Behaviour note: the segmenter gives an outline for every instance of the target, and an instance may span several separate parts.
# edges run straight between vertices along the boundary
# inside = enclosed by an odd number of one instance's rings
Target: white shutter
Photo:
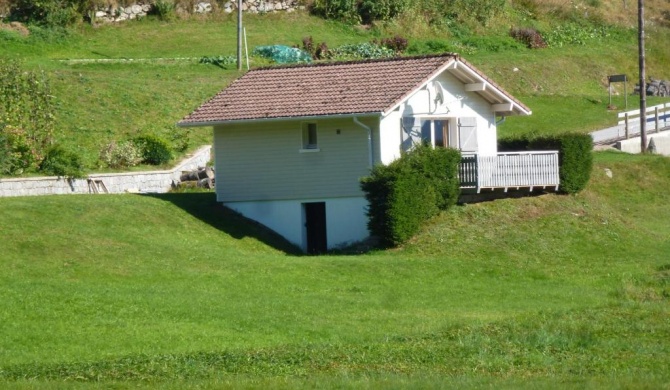
[[[461,151],[468,152],[475,152],[478,150],[477,135],[477,122],[476,118],[472,117],[465,117],[463,118],[459,118],[459,135],[460,143],[459,147]]]

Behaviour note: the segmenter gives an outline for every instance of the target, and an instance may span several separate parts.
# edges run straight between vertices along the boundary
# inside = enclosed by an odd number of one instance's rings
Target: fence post
[[[625,139],[629,139],[629,114],[627,113],[625,113]]]
[[[657,105],[655,108],[655,125],[656,133],[660,132],[659,121],[659,109]]]

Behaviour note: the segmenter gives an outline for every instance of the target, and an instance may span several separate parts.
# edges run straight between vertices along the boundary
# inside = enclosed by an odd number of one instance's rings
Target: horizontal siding
[[[316,121],[319,152],[300,153],[302,142],[302,121],[272,122],[228,125],[215,128],[215,143],[217,198],[222,202],[362,196],[358,179],[368,174],[368,159],[367,132],[349,120]]]

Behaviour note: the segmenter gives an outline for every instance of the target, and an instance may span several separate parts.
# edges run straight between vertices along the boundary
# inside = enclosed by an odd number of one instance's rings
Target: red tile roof
[[[253,69],[235,81],[178,123],[182,126],[204,125],[232,121],[357,114],[382,113],[399,103],[417,88],[437,74],[449,64],[460,59],[455,53],[431,56],[396,58],[373,60],[326,63],[272,67]],[[493,85],[498,87],[470,65],[464,64]]]

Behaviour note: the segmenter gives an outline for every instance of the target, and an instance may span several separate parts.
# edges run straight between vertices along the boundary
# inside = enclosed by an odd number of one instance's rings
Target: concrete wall
[[[326,198],[247,202],[223,202],[226,206],[240,213],[246,217],[257,221],[281,235],[289,241],[306,251],[307,247],[303,203],[318,202],[326,202],[326,224],[328,249],[332,249],[363,240],[369,236],[367,228],[367,218],[365,212],[367,201],[362,197],[352,197],[350,198]]]
[[[163,193],[170,190],[173,182],[178,182],[182,171],[187,171],[206,166],[211,157],[211,146],[207,145],[201,148],[190,157],[183,160],[174,169],[162,171],[152,171],[125,173],[93,174],[89,175],[88,179],[99,180],[103,182],[109,193],[139,192],[154,193]],[[92,193],[87,179],[77,179],[70,181],[60,177],[36,177],[32,178],[16,178],[6,179],[0,178],[0,197],[69,194],[85,194]]]
[[[647,141],[651,144],[652,139],[654,140],[653,144],[655,150],[652,152],[659,154],[670,156],[670,130],[665,132],[657,133],[647,135]],[[636,154],[641,152],[641,144],[640,137],[636,137],[625,140],[619,141],[615,144],[616,148],[624,152]]]
[[[670,136],[657,136],[652,138],[649,142],[648,150],[655,154],[659,154],[665,156],[670,156]]]

